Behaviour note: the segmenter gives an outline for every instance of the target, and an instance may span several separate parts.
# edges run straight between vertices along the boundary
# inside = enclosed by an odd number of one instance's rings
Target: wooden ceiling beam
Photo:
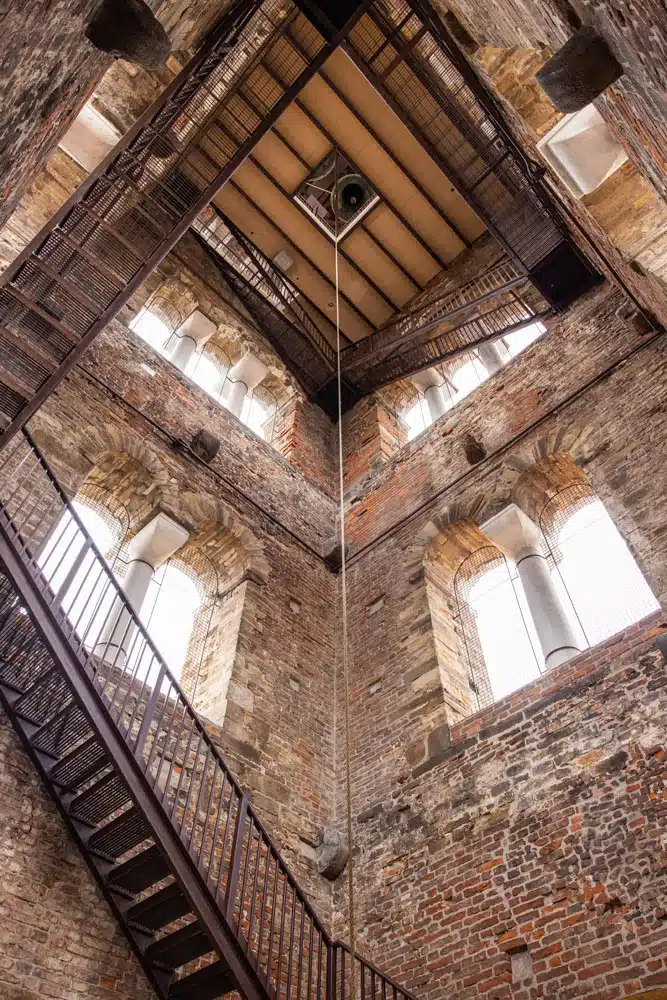
[[[378,185],[373,183],[371,187],[377,192],[383,202],[401,224],[423,248],[439,269],[448,269],[448,263],[433,249],[400,211],[396,207]],[[328,130],[303,102],[297,99],[294,103],[311,121],[332,144],[336,148],[341,148]],[[365,177],[365,172],[361,169],[347,152],[341,149],[342,152],[356,172]]]
[[[413,286],[416,291],[422,291],[425,286],[413,276],[388,248],[379,241],[362,220],[355,228],[359,228],[369,237],[380,252],[387,257]],[[310,171],[314,166],[309,163],[298,150],[281,132],[277,123],[271,131],[294,157],[306,168]],[[253,106],[247,95],[242,91],[242,96],[247,100],[251,107]],[[372,210],[369,215],[373,214]]]
[[[471,242],[467,239],[454,222],[442,209],[407,166],[401,162],[384,141],[365,118],[322,68],[318,75],[356,118],[382,150],[405,175],[431,207],[464,245],[468,250],[471,246]]]
[[[303,257],[303,253],[282,229],[235,181],[231,179],[230,184],[233,189],[245,199],[248,203],[286,243],[298,256]],[[345,294],[341,289],[340,295],[365,325],[374,328],[374,326]],[[308,264],[326,283],[335,295],[335,286],[324,272],[312,261],[307,260]],[[356,342],[342,331],[341,327],[341,336],[349,343]],[[330,325],[335,329],[335,324],[329,320]],[[298,289],[310,301],[301,288]]]
[[[422,291],[425,286],[412,275],[407,269],[394,255],[389,249],[380,242],[377,238],[368,228],[363,220],[355,228],[361,229],[372,241],[378,250],[392,262],[396,267],[413,286],[416,291]],[[295,156],[303,166],[312,171],[313,167],[281,132],[276,125],[271,131],[285,147],[290,152]],[[374,213],[371,210],[369,217]]]
[[[391,201],[377,184],[371,184],[377,193],[403,226],[432,258],[439,268],[447,269],[448,264],[423,238],[419,233]],[[341,150],[355,170],[364,177],[366,172],[362,171],[352,158],[340,145],[322,123],[297,96],[293,103],[303,112],[328,140],[335,147]],[[307,55],[294,38],[288,29],[285,36],[304,59]],[[274,77],[276,83],[284,88],[284,82]],[[407,178],[407,171],[399,164],[400,168]],[[357,114],[357,119],[363,125],[361,120]],[[451,225],[452,231],[456,232]]]
[[[263,165],[254,155],[250,154],[247,159],[254,167],[258,169],[282,197],[295,207],[317,235],[326,241],[327,245],[331,245],[329,240],[306,210],[293,197],[292,193],[287,191],[282,185]],[[392,314],[398,312],[401,308],[400,304],[394,303],[374,281],[360,269],[344,250],[339,247],[339,253],[354,270],[362,280],[372,288],[392,311]],[[234,137],[220,120],[216,118],[215,125],[231,139]],[[371,327],[377,328],[377,324],[357,306],[357,310]],[[340,294],[352,305],[352,300],[340,290]],[[314,262],[309,260],[310,264],[314,266]]]
[[[328,243],[326,244],[335,248],[336,244],[331,242],[309,213],[279,181],[254,157],[250,157],[251,161],[275,188],[291,205],[295,206],[314,232]],[[400,311],[402,305],[393,301],[373,279],[362,270],[339,243],[338,251],[341,256],[364,282],[370,286],[392,311],[392,313]],[[373,326],[377,326],[374,322],[367,317],[367,321]]]

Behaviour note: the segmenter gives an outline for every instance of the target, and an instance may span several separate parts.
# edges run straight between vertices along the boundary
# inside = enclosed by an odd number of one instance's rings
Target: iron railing
[[[368,393],[392,382],[466,353],[485,343],[493,342],[541,321],[551,315],[551,310],[535,311],[532,306],[517,298],[513,301],[496,306],[465,322],[433,338],[382,361],[363,374],[356,384],[361,391]]]
[[[4,362],[0,370],[0,410],[8,425],[0,436],[0,445],[19,429],[195,219],[326,58],[330,48],[315,27],[290,0],[238,0],[208,42],[0,278],[0,341]],[[290,24],[310,55],[307,59],[284,37]],[[238,98],[238,88],[245,83],[254,94],[253,110]],[[263,66],[280,69],[281,87]]]
[[[555,210],[536,189],[524,155],[518,149],[495,107],[433,10],[420,0],[376,0],[351,33],[345,47],[369,79],[418,138],[466,200],[490,228],[518,265],[531,271],[565,240],[563,228]]]
[[[334,368],[336,361],[336,353],[299,300],[298,291],[275,263],[268,258],[240,231],[228,220],[216,214],[216,218],[222,222],[222,229],[199,219],[192,225],[195,230],[215,252],[233,268],[243,280],[265,297],[277,310],[289,316],[326,362]]]
[[[400,349],[413,338],[422,334],[447,321],[452,321],[462,314],[482,305],[491,298],[499,296],[525,282],[525,275],[510,261],[504,260],[495,264],[486,271],[455,288],[430,294],[424,302],[424,296],[420,296],[421,301],[412,309],[406,310],[380,330],[366,338],[345,348],[341,354],[341,365],[344,371],[366,365],[369,361],[387,350]]]
[[[273,1000],[346,1000],[351,996],[349,948],[329,936],[223,757],[150,637],[32,439],[25,433],[16,436],[0,457],[0,533],[25,568],[34,589],[45,603],[87,681],[93,683],[102,710],[121,735],[148,787],[178,835],[198,878],[234,935],[241,951]],[[411,994],[358,955],[353,965],[363,1000],[415,1000]]]

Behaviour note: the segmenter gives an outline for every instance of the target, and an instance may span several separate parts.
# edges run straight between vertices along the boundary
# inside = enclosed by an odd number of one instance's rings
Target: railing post
[[[248,799],[244,793],[240,799],[233,838],[225,907],[226,918],[229,924],[233,926],[235,899],[239,878],[244,839],[244,832],[248,810]],[[239,926],[243,914],[239,913]]]
[[[336,986],[337,958],[337,947],[336,943],[332,941],[328,946],[327,967],[326,990],[326,1000],[336,1000]]]
[[[146,705],[134,748],[134,756],[138,761],[143,771],[143,752],[148,736],[153,719],[155,715],[163,683],[166,677],[167,669],[166,664],[162,662],[150,696]],[[131,676],[128,682],[132,683]]]

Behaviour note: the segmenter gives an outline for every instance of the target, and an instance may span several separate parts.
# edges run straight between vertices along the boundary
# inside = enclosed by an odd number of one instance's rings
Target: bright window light
[[[507,335],[501,339],[512,357],[516,356],[528,346],[537,340],[545,331],[545,326],[541,323],[535,323],[523,329]]]
[[[163,354],[171,334],[167,325],[148,310],[144,310],[135,317],[130,324],[130,328],[136,332],[139,336],[155,350],[159,353]]]
[[[496,701],[540,676],[537,658],[540,653],[539,642],[532,623],[521,581],[515,573],[512,579],[508,564],[502,563],[485,572],[471,589],[467,600],[474,617],[493,696]]]
[[[452,405],[454,405],[464,398],[490,377],[486,369],[477,358],[472,357],[453,372],[450,378],[456,390],[453,400]]]
[[[186,373],[194,382],[217,400],[219,400],[224,380],[224,371],[211,358],[204,355],[193,355],[187,368]]]
[[[264,406],[256,399],[247,396],[244,403],[241,419],[258,437],[263,438],[265,437],[264,425],[267,419],[267,412]]]
[[[94,640],[98,636],[113,602],[113,595],[108,578],[95,554],[89,550],[81,561],[61,599],[63,609],[81,636],[87,632]],[[66,582],[81,554],[86,540],[69,511],[65,510],[59,519],[39,557],[38,562],[53,591],[58,591]],[[106,557],[111,551],[116,540],[112,529],[105,519],[93,509],[75,500],[72,505],[101,554]]]
[[[582,650],[594,646],[660,608],[632,555],[602,503],[596,498],[568,517],[558,536],[559,563],[552,570],[553,580]],[[473,586],[467,599],[475,624],[494,699],[500,699],[539,676],[542,653],[520,578],[512,563],[496,566],[484,573]],[[474,636],[467,636],[465,641],[474,642]]]
[[[194,580],[170,561],[157,570],[150,585],[141,613],[141,618],[172,673],[178,678],[185,662],[196,616],[202,601],[202,595]]]
[[[408,429],[408,441],[412,440],[424,431],[432,423],[426,401],[420,396],[416,403],[408,410],[404,413],[402,418],[407,425]]]
[[[601,502],[596,498],[574,513],[567,521],[559,534],[558,545],[561,558],[553,573],[556,584],[567,591],[563,602],[566,608],[574,607],[586,637],[590,645],[595,645],[655,611],[660,607],[621,535]]]

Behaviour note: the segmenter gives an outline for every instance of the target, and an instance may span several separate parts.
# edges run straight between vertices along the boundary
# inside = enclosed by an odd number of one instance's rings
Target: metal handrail
[[[319,984],[309,995],[326,1000],[345,1000],[347,993],[344,958],[348,946],[332,940],[194,709],[145,628],[29,432],[24,430],[4,453],[0,469],[4,471],[18,451],[19,462],[12,478],[3,477],[0,513],[15,552],[54,611],[63,634],[83,669],[90,668],[104,707],[181,839],[183,846],[251,964],[272,996],[279,1000],[284,996],[280,970],[289,969],[287,997],[293,977]],[[101,573],[113,605],[102,626],[108,625],[110,613],[114,635],[122,621],[124,632],[119,648],[131,630],[133,649],[139,636],[142,653],[125,688],[126,663],[118,664],[118,651],[111,666],[98,651],[101,632],[85,648],[87,625],[83,637],[79,633],[81,614],[73,624],[67,600],[89,553],[97,574],[95,588]],[[41,561],[65,511],[75,527],[75,559],[58,586]],[[413,996],[357,954],[361,977],[367,967],[391,989],[394,1000],[416,1000]],[[262,870],[261,918],[263,922],[268,888],[272,876],[273,891],[269,931],[262,925],[252,933],[260,896],[257,882]],[[278,892],[282,894],[277,973],[272,974],[272,949]],[[171,792],[169,779],[183,744],[180,735],[186,727],[188,739],[176,793]],[[149,687],[147,673],[140,682],[136,672],[146,650],[158,670]],[[165,759],[171,761],[164,790],[159,783]],[[222,806],[227,810],[223,839],[218,836]],[[193,767],[186,786],[182,787],[186,759]],[[176,718],[181,721],[177,742],[170,742]],[[213,811],[214,788],[220,786],[219,810]],[[95,590],[91,598],[99,609],[103,600]],[[295,935],[295,913],[300,912],[300,934]],[[114,708],[119,690],[124,702],[117,712]],[[291,926],[284,946],[286,912]],[[179,823],[179,796],[186,800]],[[307,943],[303,940],[307,922],[311,926]],[[37,470],[37,496],[31,480]],[[224,788],[230,788],[226,807]],[[215,814],[215,829],[208,826]],[[158,750],[158,734],[164,742]],[[314,968],[315,949],[319,968]]]

